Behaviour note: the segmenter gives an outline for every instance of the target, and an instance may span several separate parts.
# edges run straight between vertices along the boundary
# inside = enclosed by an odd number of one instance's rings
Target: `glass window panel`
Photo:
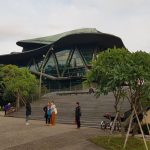
[[[57,52],[56,55],[58,62],[59,69],[60,73],[62,73],[65,65],[66,65],[66,62],[68,58],[70,51],[71,50],[62,50],[64,51]]]
[[[91,64],[93,56],[94,51],[94,47],[93,49],[91,48],[83,48],[85,49],[80,49],[81,52],[87,63],[87,64]]]
[[[57,73],[57,72],[54,60],[53,56],[51,55],[44,68],[44,72],[49,75],[58,76]]]
[[[32,71],[39,71],[38,65],[39,66],[40,66],[42,62],[41,60],[40,62],[36,64],[32,62],[32,65],[28,68]]]
[[[56,55],[58,62],[58,64],[63,66],[64,65],[66,64],[67,59],[69,55],[70,50],[62,50],[64,51],[57,52]]]
[[[31,65],[30,68],[31,71],[38,71],[37,67],[35,65]]]
[[[72,59],[70,63],[70,67],[74,68],[75,67],[85,66],[84,65],[82,61],[81,57],[77,51],[75,51],[73,55]]]

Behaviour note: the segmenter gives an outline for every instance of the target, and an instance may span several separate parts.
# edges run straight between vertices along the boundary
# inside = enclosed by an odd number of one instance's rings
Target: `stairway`
[[[57,122],[59,123],[63,123],[72,124],[76,121],[74,121],[74,116],[76,104],[77,101],[80,102],[81,110],[82,114],[81,118],[81,122],[82,126],[99,127],[100,121],[106,119],[102,116],[107,112],[108,112],[113,115],[115,115],[114,107],[114,98],[112,94],[113,93],[110,93],[106,96],[100,96],[100,97],[96,99],[96,97],[92,94],[81,94],[61,95],[61,96],[56,93],[50,93],[45,95],[44,95],[40,101],[35,101],[37,102],[32,103],[32,112],[31,119],[35,119],[44,120],[44,115],[43,108],[47,103],[49,101],[53,100],[55,103],[57,107],[58,112],[57,117]],[[15,117],[25,117],[25,107],[21,108],[19,112],[16,112],[12,114]],[[120,111],[123,112],[130,109],[130,106],[127,100],[125,100]]]

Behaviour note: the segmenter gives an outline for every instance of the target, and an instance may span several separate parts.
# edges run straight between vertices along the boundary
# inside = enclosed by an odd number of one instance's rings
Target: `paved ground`
[[[102,134],[107,134],[102,131],[102,130],[94,128],[89,128],[83,127],[80,129],[76,129],[76,125],[70,125],[58,124],[54,127],[47,126],[41,121],[30,120],[30,125],[28,126],[25,125],[25,121],[26,120],[22,119],[7,117],[1,117],[0,115],[0,150],[60,150],[58,149],[65,150],[84,150],[82,149],[91,150],[105,150],[103,149],[98,147],[89,141],[88,140],[90,137]]]

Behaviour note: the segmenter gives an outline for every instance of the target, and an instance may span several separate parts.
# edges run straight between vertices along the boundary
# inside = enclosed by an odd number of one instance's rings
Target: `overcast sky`
[[[12,52],[21,52],[22,48],[16,45],[16,41],[27,39],[34,38],[51,35],[75,29],[82,28],[96,28],[101,32],[113,34],[120,37],[123,41],[126,47],[131,51],[141,50],[145,51],[150,52],[150,0],[0,0],[0,55],[5,54]]]

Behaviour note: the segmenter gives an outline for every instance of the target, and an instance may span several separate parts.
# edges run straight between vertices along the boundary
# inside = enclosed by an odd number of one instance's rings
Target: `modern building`
[[[121,39],[114,35],[103,33],[99,31],[94,28],[86,28],[82,29],[74,30],[55,35],[44,37],[26,40],[18,41],[17,45],[22,47],[23,49],[21,53],[13,53],[6,55],[0,55],[0,64],[14,64],[20,67],[28,67],[32,72],[38,76],[42,75],[43,83],[50,89],[70,89],[78,85],[78,89],[84,79],[85,72],[91,68],[91,64],[92,60],[96,58],[97,53],[101,52],[110,48],[116,47],[119,48],[125,47]]]

